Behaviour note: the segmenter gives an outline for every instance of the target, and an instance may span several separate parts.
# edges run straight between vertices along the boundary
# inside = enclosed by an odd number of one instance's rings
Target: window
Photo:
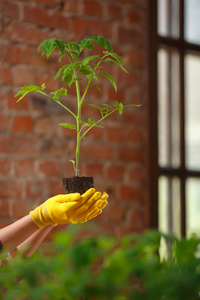
[[[150,139],[153,139],[150,143],[150,157],[151,183],[150,196],[153,201],[151,210],[152,223],[152,227],[157,227],[166,233],[174,234],[178,237],[183,236],[188,236],[194,232],[200,235],[200,0],[150,0],[150,76]],[[151,74],[155,75],[153,79]]]

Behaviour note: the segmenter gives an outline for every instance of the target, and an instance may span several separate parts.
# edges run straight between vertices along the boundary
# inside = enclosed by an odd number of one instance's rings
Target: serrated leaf
[[[92,60],[98,57],[99,59],[99,55],[92,55],[94,56],[90,56],[86,58],[82,61],[82,65],[85,66]]]
[[[99,110],[102,111],[102,107],[100,107],[96,105],[90,104],[90,106]]]
[[[83,67],[85,66],[81,66],[79,70],[80,73],[87,76],[91,75],[93,71],[91,70],[93,69],[88,68],[88,66]]]
[[[72,76],[71,72],[67,72],[63,75],[62,80],[63,81],[67,84],[66,85],[70,87],[71,85],[71,83],[73,79],[73,74]]]
[[[112,50],[112,46],[110,42],[107,40],[101,35],[98,36],[93,36],[92,39],[94,41],[100,46],[104,48],[104,49],[108,49],[110,53],[111,52],[114,50]]]
[[[113,52],[109,54],[116,59],[118,61],[120,61],[118,62],[122,65],[124,65],[124,61],[123,61],[122,57],[117,54]]]
[[[103,104],[103,108],[108,109],[114,109],[109,105],[107,104]]]
[[[72,83],[78,81],[85,81],[81,78],[75,78],[71,81],[70,85],[70,87]]]
[[[80,41],[80,43],[83,49],[86,48],[87,48],[92,51],[93,49],[93,44],[91,39],[89,38],[90,39],[85,39]]]
[[[65,48],[65,42],[63,40],[54,38],[50,38],[52,39],[48,39],[44,41],[39,45],[38,50],[39,51],[42,46],[43,50],[42,55],[45,54],[46,54],[47,58],[48,59],[50,55],[53,51],[54,49],[58,47],[61,52],[63,53]]]
[[[23,98],[29,93],[32,92],[36,93],[41,92],[46,88],[45,84],[43,83],[41,86],[31,85],[24,86],[19,88],[19,90],[17,94],[15,94],[15,97],[17,97],[21,95],[21,97],[16,101],[18,102]]]
[[[62,96],[66,96],[67,94],[67,89],[66,89],[62,87],[61,89],[51,92],[50,94],[53,94],[55,99],[59,101],[60,101],[60,97]]]
[[[74,130],[76,130],[76,126],[74,124],[70,123],[59,123],[58,125],[62,126],[62,127]]]
[[[122,64],[118,61],[114,60],[110,58],[105,59],[106,62],[110,62],[115,64],[119,66],[122,70],[128,74],[130,73],[122,66]]]
[[[94,118],[88,118],[88,123],[95,123],[96,122]]]
[[[102,75],[108,79],[112,84],[113,85],[116,92],[117,92],[117,86],[115,81],[113,77],[109,74],[105,72],[98,72],[98,74]]]
[[[121,115],[123,112],[123,104],[117,101],[116,101],[114,105],[115,107],[119,109],[119,114]]]

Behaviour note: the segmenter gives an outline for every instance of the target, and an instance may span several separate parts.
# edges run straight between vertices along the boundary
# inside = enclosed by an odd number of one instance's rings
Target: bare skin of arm
[[[39,229],[27,239],[18,246],[17,247],[18,251],[24,255],[24,256],[28,257],[32,256],[39,247],[47,235],[52,229],[54,227],[50,226],[45,226],[44,228],[40,229]]]
[[[0,239],[3,245],[6,250],[10,251],[22,244],[25,241],[34,234],[38,232],[37,236],[41,234],[37,231],[40,231],[33,221],[30,215],[28,215],[24,217],[15,222],[10,225],[9,225],[4,228],[0,229]],[[47,231],[44,230],[48,230],[44,228],[41,232],[42,237],[43,233]],[[33,240],[35,240],[35,237],[33,237]]]

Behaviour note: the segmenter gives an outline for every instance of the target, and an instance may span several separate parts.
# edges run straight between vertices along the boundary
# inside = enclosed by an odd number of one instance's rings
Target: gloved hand
[[[104,200],[101,200],[101,192],[95,192],[94,187],[82,195],[78,193],[74,193],[65,195],[58,195],[51,198],[39,206],[34,210],[30,212],[30,215],[36,225],[40,228],[42,228],[47,225],[66,224],[74,224],[80,222],[84,222],[89,219],[91,219],[91,216],[99,214],[102,206],[104,206]]]
[[[107,198],[108,200],[109,195],[105,192],[104,191],[100,198],[101,202],[100,201],[98,207],[94,206],[97,208],[93,209],[92,205],[87,211],[87,215],[86,217],[84,213],[79,215],[78,218],[79,216],[79,222],[83,223],[89,221],[87,220],[91,220],[91,219],[96,217],[97,215],[101,214],[103,209],[108,203]]]

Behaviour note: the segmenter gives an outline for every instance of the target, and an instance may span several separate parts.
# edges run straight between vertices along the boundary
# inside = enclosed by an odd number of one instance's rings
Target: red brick
[[[54,7],[55,5],[55,0],[34,0],[35,3],[37,3],[45,5],[50,7]]]
[[[43,67],[48,68],[52,65],[49,62],[46,58],[47,57],[41,57],[41,56],[38,52],[36,48],[25,48],[23,52],[23,63],[27,65],[31,65]]]
[[[25,188],[26,197],[29,198],[37,199],[42,202],[46,200],[45,198],[44,200],[44,194],[46,194],[46,183],[45,183],[41,181],[27,181],[26,184],[26,190]]]
[[[48,197],[50,197],[60,194],[64,194],[63,185],[62,186],[62,181],[56,180],[58,181],[52,182],[49,181],[47,187],[48,193]]]
[[[26,22],[43,26],[47,26],[51,28],[62,29],[67,30],[68,28],[68,18],[64,17],[63,15],[59,13],[55,13],[55,11],[51,13],[49,13],[47,9],[36,7],[31,7],[27,5],[25,7],[24,5],[23,20],[25,22]]]
[[[132,229],[133,231],[137,230],[141,230],[143,225],[143,213],[141,209],[137,208],[131,208],[133,209],[129,209],[127,213],[126,219],[126,223],[128,227]]]
[[[45,40],[49,38],[48,32],[45,32],[47,31],[40,29],[42,28],[34,28],[30,27],[30,29],[29,27],[27,31],[28,33],[26,39],[26,40],[28,43],[28,44],[37,46],[37,47]]]
[[[120,20],[122,17],[122,8],[118,5],[111,3],[107,3],[107,16],[109,19],[116,20]]]
[[[41,135],[53,135],[55,134],[57,130],[57,126],[58,126],[54,119],[50,117],[48,118],[49,117],[45,118],[46,117],[39,119],[36,121],[35,128],[35,133]]]
[[[104,165],[100,164],[94,163],[96,164],[87,164],[86,167],[86,173],[90,176],[97,178],[98,177],[102,177],[103,175],[103,166]]]
[[[129,146],[123,146],[119,151],[119,156],[118,154],[119,159],[123,161],[128,161],[126,162],[131,161],[129,162],[134,161],[141,162],[143,157],[143,153],[142,149]]]
[[[44,82],[45,83],[46,89],[45,89],[47,93],[48,91],[51,92],[57,90],[59,88],[58,85],[58,81],[54,80],[56,81],[53,80],[55,75],[56,74],[52,75],[48,74],[50,73],[38,73],[37,76],[37,85],[41,86]]]
[[[0,66],[0,84],[10,84],[11,82],[11,75],[9,67],[5,66],[1,65],[3,66]]]
[[[107,159],[111,159],[113,155],[113,147],[108,145],[104,145],[100,144],[101,145],[87,144],[83,144],[81,150],[81,159],[103,159],[101,160]]]
[[[143,16],[141,11],[134,9],[130,10],[128,12],[128,22],[131,24],[142,26],[140,25],[144,22],[143,21],[142,15]]]
[[[89,19],[78,18],[74,17],[76,18],[72,18],[71,22],[72,28],[72,30],[83,36],[87,31],[87,35],[90,36],[97,35],[97,33],[101,32],[101,36],[102,35],[106,38],[108,38],[108,35],[111,31],[112,33],[112,24],[107,22],[93,20]]]
[[[3,62],[7,62],[13,64],[19,64],[20,62],[21,56],[21,52],[20,47],[19,47],[15,45],[11,45],[3,43],[1,44],[0,45],[1,50],[0,54],[0,58]]]
[[[104,129],[102,128],[94,127],[86,134],[86,138],[88,138],[90,136],[93,138],[91,139],[98,140],[102,140],[104,135]]]
[[[11,202],[11,214],[13,217],[14,218],[21,218],[28,214],[28,210],[26,206],[26,202],[22,201],[16,201],[18,200]]]
[[[3,0],[3,5],[2,10],[3,16],[11,19],[19,19],[19,7],[17,3],[13,3],[13,1],[5,0]]]
[[[121,205],[112,203],[109,203],[106,208],[106,212],[107,218],[108,218],[110,222],[121,222],[123,221],[124,213],[124,209]]]
[[[17,98],[13,96],[16,95],[10,92],[9,94],[8,92],[6,99],[7,97],[7,106],[9,109],[20,110],[20,111],[24,110],[28,110],[28,105],[29,107],[27,99],[23,101],[23,100],[17,103]]]
[[[20,197],[21,195],[21,187],[19,182],[12,180],[0,179],[0,198],[15,197]]]
[[[39,153],[38,152],[38,143],[36,139],[34,138],[13,137],[1,137],[0,135],[0,151],[1,153],[5,153],[26,154],[28,153],[30,155]]]
[[[0,161],[0,174],[4,174],[9,173],[10,167],[10,160],[6,158],[1,158]]]
[[[131,28],[129,28],[122,26],[120,27],[119,28],[118,34],[119,38],[119,43],[134,45],[142,46],[141,45],[143,44],[142,35],[142,34],[139,29]]]
[[[144,65],[144,53],[142,49],[131,49],[131,50],[128,54],[128,59],[130,63],[134,65],[134,67],[142,68]]]
[[[4,114],[0,114],[0,132],[3,131],[8,131],[9,125],[9,116]]]
[[[118,88],[117,93],[115,91],[112,86],[109,86],[108,91],[108,99],[114,101],[114,103],[117,99],[119,101],[117,102],[121,102],[123,103],[125,99],[125,90],[121,88]]]
[[[131,128],[127,130],[127,139],[131,142],[137,144],[141,144],[142,142],[142,134],[141,130],[136,129],[132,128]]]
[[[8,201],[5,201],[0,199],[0,217],[4,218],[8,218],[9,216],[9,205]]]
[[[52,161],[44,160],[46,161],[40,161],[38,164],[38,168],[39,172],[43,175],[52,177],[56,177],[60,175],[60,170],[58,164]]]
[[[3,33],[3,37],[6,41],[7,40],[18,43],[20,42],[24,42],[25,41],[28,34],[27,35],[27,30],[26,26],[20,23],[16,22],[11,22],[13,23],[8,24],[5,29]]]
[[[85,0],[81,1],[83,2],[83,11],[84,15],[97,16],[101,16],[102,14],[102,7],[100,3],[95,0]]]
[[[123,165],[118,165],[112,164],[114,165],[111,165],[107,168],[106,173],[106,177],[107,179],[116,180],[122,180],[123,176],[124,178],[124,173],[125,169]]]
[[[32,117],[28,116],[16,116],[13,118],[12,127],[12,131],[14,132],[29,133],[33,133],[33,131],[34,121]]]
[[[12,71],[13,84],[18,87],[26,85],[35,84],[35,72],[33,70],[29,69],[27,69],[27,67],[22,66],[18,65],[13,68]]]
[[[106,127],[107,139],[110,142],[120,142],[124,141],[124,138],[125,132],[124,128],[120,127],[108,127],[107,129]]]
[[[142,179],[142,169],[141,165],[134,165],[129,172],[130,179],[133,181],[138,181],[139,183]]]
[[[120,185],[118,189],[118,196],[120,200],[126,202],[130,202],[134,203],[135,202],[140,203],[142,199],[142,188],[137,186],[124,185]]]
[[[79,1],[80,0],[69,0],[65,2],[64,11],[67,12],[78,12],[80,8]]]
[[[27,159],[23,158],[25,159],[16,159],[14,162],[14,174],[19,176],[30,176],[35,175],[34,166],[34,159]]]

